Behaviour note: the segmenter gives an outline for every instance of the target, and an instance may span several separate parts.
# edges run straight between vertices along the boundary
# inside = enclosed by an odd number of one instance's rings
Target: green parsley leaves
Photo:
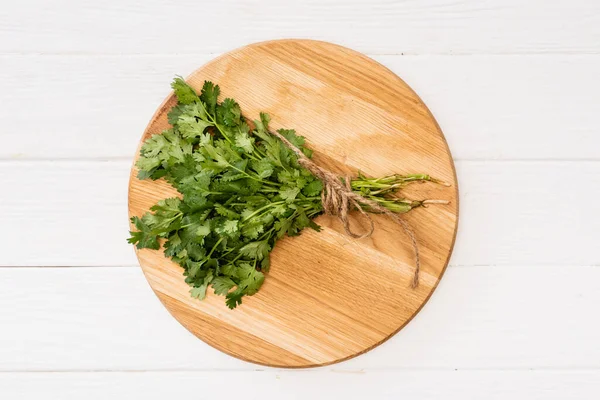
[[[139,248],[159,249],[159,243],[163,243],[165,256],[169,257],[182,266],[192,297],[203,299],[209,286],[219,295],[226,296],[226,303],[231,309],[242,303],[243,296],[255,294],[264,281],[269,264],[269,254],[277,239],[289,234],[297,234],[305,227],[320,228],[310,220],[322,212],[320,196],[323,184],[297,163],[295,154],[268,132],[269,116],[262,114],[253,131],[243,117],[238,103],[229,98],[218,103],[219,87],[206,81],[199,96],[182,78],[176,78],[171,85],[179,103],[167,114],[172,128],[150,138],[143,144],[137,164],[140,179],[167,179],[181,194],[181,198],[163,199],[141,218],[131,218],[135,229],[128,240]],[[304,139],[286,130],[284,135],[303,150]]]

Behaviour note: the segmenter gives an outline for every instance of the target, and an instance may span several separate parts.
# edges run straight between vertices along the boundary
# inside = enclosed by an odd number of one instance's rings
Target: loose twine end
[[[307,157],[294,145],[278,132],[269,132],[277,137],[298,156],[298,162],[323,182],[324,188],[321,195],[324,212],[328,215],[337,216],[343,224],[345,232],[353,238],[361,238],[370,237],[374,230],[374,223],[370,215],[364,209],[365,205],[372,211],[386,215],[400,225],[409,238],[413,247],[415,262],[415,268],[411,285],[413,289],[419,286],[420,258],[416,235],[408,223],[397,215],[375,201],[364,197],[352,191],[351,184],[351,177],[346,176],[343,183],[337,175],[319,166]],[[369,229],[361,234],[351,230],[348,218],[348,212],[354,207],[369,221]],[[442,202],[446,201],[428,201],[428,204]]]

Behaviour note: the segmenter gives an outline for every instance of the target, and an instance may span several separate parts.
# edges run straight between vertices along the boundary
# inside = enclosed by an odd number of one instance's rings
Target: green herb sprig
[[[178,103],[167,115],[172,128],[151,137],[142,145],[137,163],[139,179],[166,179],[182,196],[160,201],[141,217],[130,218],[134,228],[128,241],[139,248],[159,249],[162,245],[165,255],[181,266],[192,297],[204,300],[209,286],[219,295],[225,295],[227,306],[232,309],[242,303],[243,296],[255,294],[261,286],[269,267],[269,254],[278,239],[299,234],[305,227],[321,230],[313,219],[324,211],[321,199],[323,183],[299,164],[297,155],[280,140],[269,133],[269,115],[262,112],[251,128],[243,116],[239,104],[229,97],[219,103],[220,88],[211,82],[206,81],[199,96],[182,78],[175,78],[172,84]],[[391,175],[380,178],[369,178],[360,174],[350,182],[352,190],[395,213],[404,213],[427,203],[396,197],[398,190],[413,182],[428,181],[441,183],[427,175]],[[279,133],[310,158],[313,152],[305,146],[305,139],[293,130],[279,129]]]

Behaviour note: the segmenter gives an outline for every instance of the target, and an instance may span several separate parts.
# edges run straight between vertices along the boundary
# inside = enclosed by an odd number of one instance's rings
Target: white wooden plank
[[[4,143],[0,152],[0,158],[16,159],[31,158],[53,159],[58,158],[132,158],[143,130],[157,108],[170,91],[170,83],[176,74],[186,74],[211,59],[210,55],[187,57],[71,57],[35,56],[18,57],[6,56],[0,58],[0,86],[4,89],[0,94],[0,120],[2,124],[0,135]]]
[[[457,162],[456,167],[458,176],[460,205],[459,228],[452,263],[456,265],[600,265],[600,255],[598,251],[598,233],[600,229],[600,205],[596,200],[600,190],[600,162]]]
[[[91,266],[114,265],[131,265],[136,264],[133,248],[125,244],[128,233],[127,191],[129,162],[60,162],[47,161],[34,163],[22,162],[0,162],[0,180],[5,185],[0,201],[0,218],[3,228],[0,232],[0,240],[5,250],[0,258],[0,265],[52,265],[57,266],[80,265]]]
[[[358,373],[346,373],[318,371],[270,371],[202,372],[145,372],[123,373],[10,373],[0,374],[0,389],[7,398],[25,400],[70,400],[139,399],[152,400],[198,398],[207,399],[227,397],[237,397],[249,400],[331,398],[358,399],[373,398],[379,399],[460,400],[532,400],[597,399],[600,394],[600,373],[596,371],[365,371]]]
[[[597,133],[597,112],[600,108],[600,82],[597,78],[597,72],[600,68],[600,56],[572,56],[566,57],[544,56],[440,57],[404,57],[382,56],[376,58],[408,82],[431,110],[444,132],[454,157],[458,159],[509,159],[600,159],[600,137]]]
[[[598,233],[600,229],[600,202],[600,162],[497,162],[463,161],[457,163],[460,198],[459,230],[452,262],[456,265],[600,265],[600,254],[597,250]],[[0,266],[120,266],[137,264],[133,250],[126,242],[128,234],[126,197],[130,165],[128,161],[102,162],[14,162],[0,162],[0,180],[7,195],[0,196],[0,218],[3,228],[0,232],[0,241],[6,250],[0,258]]]
[[[600,138],[597,134],[596,114],[600,106],[600,80],[596,78],[600,65],[600,55],[588,56],[383,56],[374,57],[403,78],[420,94],[440,122],[456,159],[600,159]],[[0,159],[109,158],[129,158],[133,156],[140,136],[151,116],[170,90],[169,83],[175,74],[186,75],[213,57],[207,54],[187,56],[69,56],[0,56],[0,104],[1,138]]]
[[[306,37],[342,43],[370,53],[426,53],[461,54],[465,53],[596,52],[600,51],[600,7],[597,1],[589,0],[530,1],[510,0],[430,0],[414,2],[343,0],[309,0],[301,2],[272,0],[255,1],[229,0],[214,2],[152,0],[148,1],[133,0],[102,2],[71,0],[23,0],[6,4],[0,16],[0,52],[29,53],[176,53],[219,52],[250,42],[287,37]]]
[[[600,369],[599,323],[596,317],[600,296],[600,267],[515,266],[502,268],[488,267],[450,267],[432,299],[409,325],[381,346],[359,357],[321,370],[351,371],[377,369],[548,369],[565,368]],[[194,337],[174,320],[155,297],[138,268],[0,268],[0,343],[0,371],[197,370],[244,370],[265,369],[222,354]]]

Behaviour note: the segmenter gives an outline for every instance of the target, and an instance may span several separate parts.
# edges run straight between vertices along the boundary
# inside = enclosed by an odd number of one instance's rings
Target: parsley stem
[[[224,132],[224,131],[219,124],[216,123],[216,120],[214,123],[217,128],[221,134],[227,141],[228,142],[233,146],[234,146],[234,144],[231,140]]]
[[[260,240],[258,241],[262,240],[267,236],[269,236],[275,229],[274,227],[272,228],[267,231],[256,240]]]
[[[210,257],[213,253],[217,247],[223,240],[225,238],[221,237],[216,243],[211,250],[207,256],[207,258],[211,258]]]
[[[372,194],[376,194],[393,191],[413,182],[423,182],[428,181],[446,186],[447,186],[447,183],[432,177],[426,174],[419,174],[403,175],[396,174],[378,178],[366,178],[360,175],[357,179],[353,179],[351,183],[353,189],[364,189],[368,191]],[[380,189],[372,193],[371,189]]]
[[[255,151],[258,155],[259,153],[260,159],[262,159],[266,158],[266,154],[262,152],[258,146],[254,146]]]
[[[261,183],[266,184],[274,185],[278,186],[276,183],[268,181],[255,177],[254,177],[247,172],[243,170],[238,168],[231,164],[232,163],[227,162],[228,165],[233,169],[245,175],[249,178]]]
[[[199,101],[206,115],[209,120],[210,123],[211,121],[221,134],[229,143],[233,145],[233,144],[229,138],[225,135],[223,130],[219,125],[216,120],[208,111],[205,106],[203,101]]]
[[[234,265],[235,261],[242,257],[242,253],[238,253],[238,255],[232,260],[227,263],[228,264]],[[240,250],[236,248],[237,249],[233,249],[221,256],[222,257],[229,254],[230,253],[234,250]]]
[[[270,203],[267,205],[258,209],[248,216],[241,220],[244,222],[248,220],[256,215],[262,211],[266,210],[274,205],[282,204],[286,202],[284,201],[277,201],[279,202],[274,202]]]

